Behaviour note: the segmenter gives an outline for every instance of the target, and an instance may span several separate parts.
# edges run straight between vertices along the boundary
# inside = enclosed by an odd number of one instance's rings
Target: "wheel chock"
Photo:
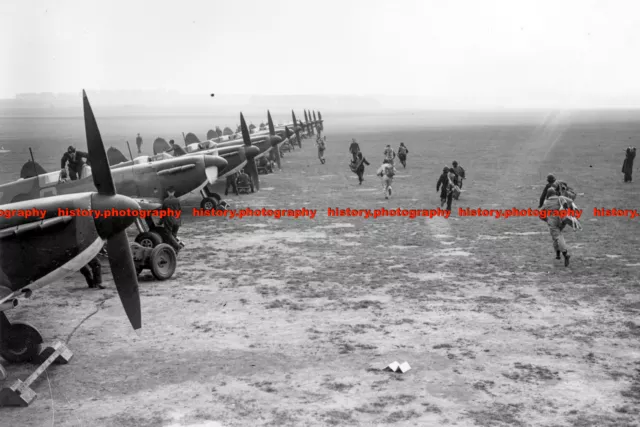
[[[40,358],[43,362],[25,381],[17,380],[9,387],[4,387],[0,392],[0,407],[12,406],[13,407],[27,407],[37,398],[37,394],[30,387],[47,369],[52,363],[67,364],[74,355],[64,343],[59,341],[51,346],[47,346],[40,352]]]

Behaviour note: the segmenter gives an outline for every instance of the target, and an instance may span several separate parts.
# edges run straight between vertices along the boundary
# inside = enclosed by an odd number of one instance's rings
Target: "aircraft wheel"
[[[173,248],[166,244],[161,244],[153,249],[150,257],[151,271],[154,277],[158,280],[167,280],[174,274],[177,263],[177,257]]]
[[[207,198],[203,198],[199,206],[203,209],[211,211],[212,210],[216,209],[217,203],[216,199],[215,199],[211,197],[205,197]]]
[[[14,363],[18,363],[30,361],[39,356],[43,339],[38,330],[34,327],[26,323],[18,322],[13,322],[8,331],[3,331],[5,335],[4,339],[0,344],[0,354],[7,362]]]
[[[148,248],[153,248],[157,246],[163,242],[162,237],[158,233],[149,231],[151,232],[145,232],[141,233],[135,238],[135,242],[138,243],[142,246]]]

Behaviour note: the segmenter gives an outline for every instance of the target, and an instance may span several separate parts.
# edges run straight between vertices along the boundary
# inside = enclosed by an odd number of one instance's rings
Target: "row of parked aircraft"
[[[240,117],[239,135],[216,136],[203,142],[185,143],[185,148],[174,146],[158,152],[153,156],[142,156],[118,162],[118,152],[111,149],[110,163],[87,95],[83,90],[83,108],[88,151],[88,164],[84,165],[79,180],[65,181],[60,171],[47,173],[32,159],[22,168],[20,180],[0,186],[0,211],[13,212],[33,210],[46,211],[46,217],[0,216],[0,355],[8,362],[29,361],[38,355],[43,339],[37,329],[26,323],[9,321],[4,311],[17,307],[20,297],[30,297],[33,291],[76,272],[92,259],[105,247],[116,288],[127,316],[134,330],[141,328],[141,314],[137,275],[125,230],[135,222],[140,232],[136,241],[154,224],[149,217],[146,224],[140,218],[117,216],[107,217],[59,216],[58,209],[88,209],[100,211],[113,208],[134,210],[159,208],[168,188],[173,187],[177,198],[184,198],[195,192],[202,194],[201,206],[208,209],[221,208],[220,192],[226,177],[242,169],[246,169],[258,190],[259,182],[255,159],[269,155],[280,165],[279,145],[296,143],[300,148],[302,138],[323,130],[323,118],[311,120],[305,112],[306,123],[298,122],[292,110],[292,123],[275,126],[269,111],[267,128],[250,133],[242,113]]]

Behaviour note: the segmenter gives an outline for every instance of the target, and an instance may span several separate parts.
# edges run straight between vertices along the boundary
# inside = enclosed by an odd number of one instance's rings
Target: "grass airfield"
[[[2,426],[299,426],[303,425],[494,426],[631,426],[640,424],[640,234],[640,218],[594,218],[593,207],[640,209],[639,183],[622,184],[623,149],[637,140],[640,122],[570,124],[553,117],[545,125],[408,128],[356,134],[332,132],[330,119],[326,117],[327,163],[321,165],[312,139],[303,140],[303,148],[285,154],[281,171],[261,177],[261,191],[251,195],[225,198],[236,208],[319,209],[316,218],[191,218],[190,208],[200,206],[197,195],[185,202],[180,236],[187,245],[178,258],[178,268],[172,279],[157,283],[146,270],[140,278],[144,326],[140,338],[129,327],[105,262],[105,291],[88,290],[79,272],[65,282],[46,287],[8,316],[35,324],[47,340],[66,340],[75,356],[68,366],[55,366],[34,385],[39,398],[27,409],[2,409]],[[459,218],[457,208],[535,208],[548,172],[565,179],[578,190],[584,231],[565,233],[572,257],[569,269],[556,260],[547,226],[537,218]],[[469,177],[449,219],[327,217],[327,207],[433,209],[440,206],[436,183],[443,167],[456,159]],[[408,167],[397,172],[392,200],[384,200],[379,179],[374,176],[387,142],[396,149],[401,140],[409,147]],[[362,187],[348,167],[350,138],[355,136],[370,163]],[[28,376],[34,367],[7,365],[10,381]],[[408,362],[413,369],[403,374],[381,371],[391,361]]]

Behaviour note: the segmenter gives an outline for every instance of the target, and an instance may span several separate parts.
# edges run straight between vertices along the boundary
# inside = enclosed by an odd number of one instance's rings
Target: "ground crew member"
[[[138,150],[139,155],[141,152],[141,148],[143,141],[139,133],[138,132],[136,139],[136,143]]]
[[[237,185],[244,188],[250,188],[252,193],[253,191],[254,193],[254,186],[252,178],[246,173],[244,169],[242,169],[242,170],[238,176],[237,181]]]
[[[72,146],[69,146],[67,152],[63,156],[61,160],[61,170],[64,170],[68,163],[68,169],[71,180],[76,180],[80,178],[83,163],[82,158],[88,159],[89,158],[87,153],[78,151]]]
[[[230,186],[235,194],[235,195],[239,195],[238,190],[236,182],[237,176],[238,178],[238,173],[234,173],[227,176],[226,181],[225,195],[228,195],[228,191]]]
[[[87,265],[85,265],[80,269],[80,273],[84,276],[89,288],[105,289],[105,286],[102,285],[102,277],[101,264],[96,255]]]
[[[177,254],[184,245],[177,241],[177,234],[181,224],[181,219],[176,216],[174,212],[181,212],[181,205],[179,201],[175,196],[175,190],[172,186],[167,189],[167,196],[163,201],[161,209],[165,211],[169,209],[173,210],[172,215],[165,215],[161,220],[161,224],[165,230],[164,234],[168,243],[172,246]]]

